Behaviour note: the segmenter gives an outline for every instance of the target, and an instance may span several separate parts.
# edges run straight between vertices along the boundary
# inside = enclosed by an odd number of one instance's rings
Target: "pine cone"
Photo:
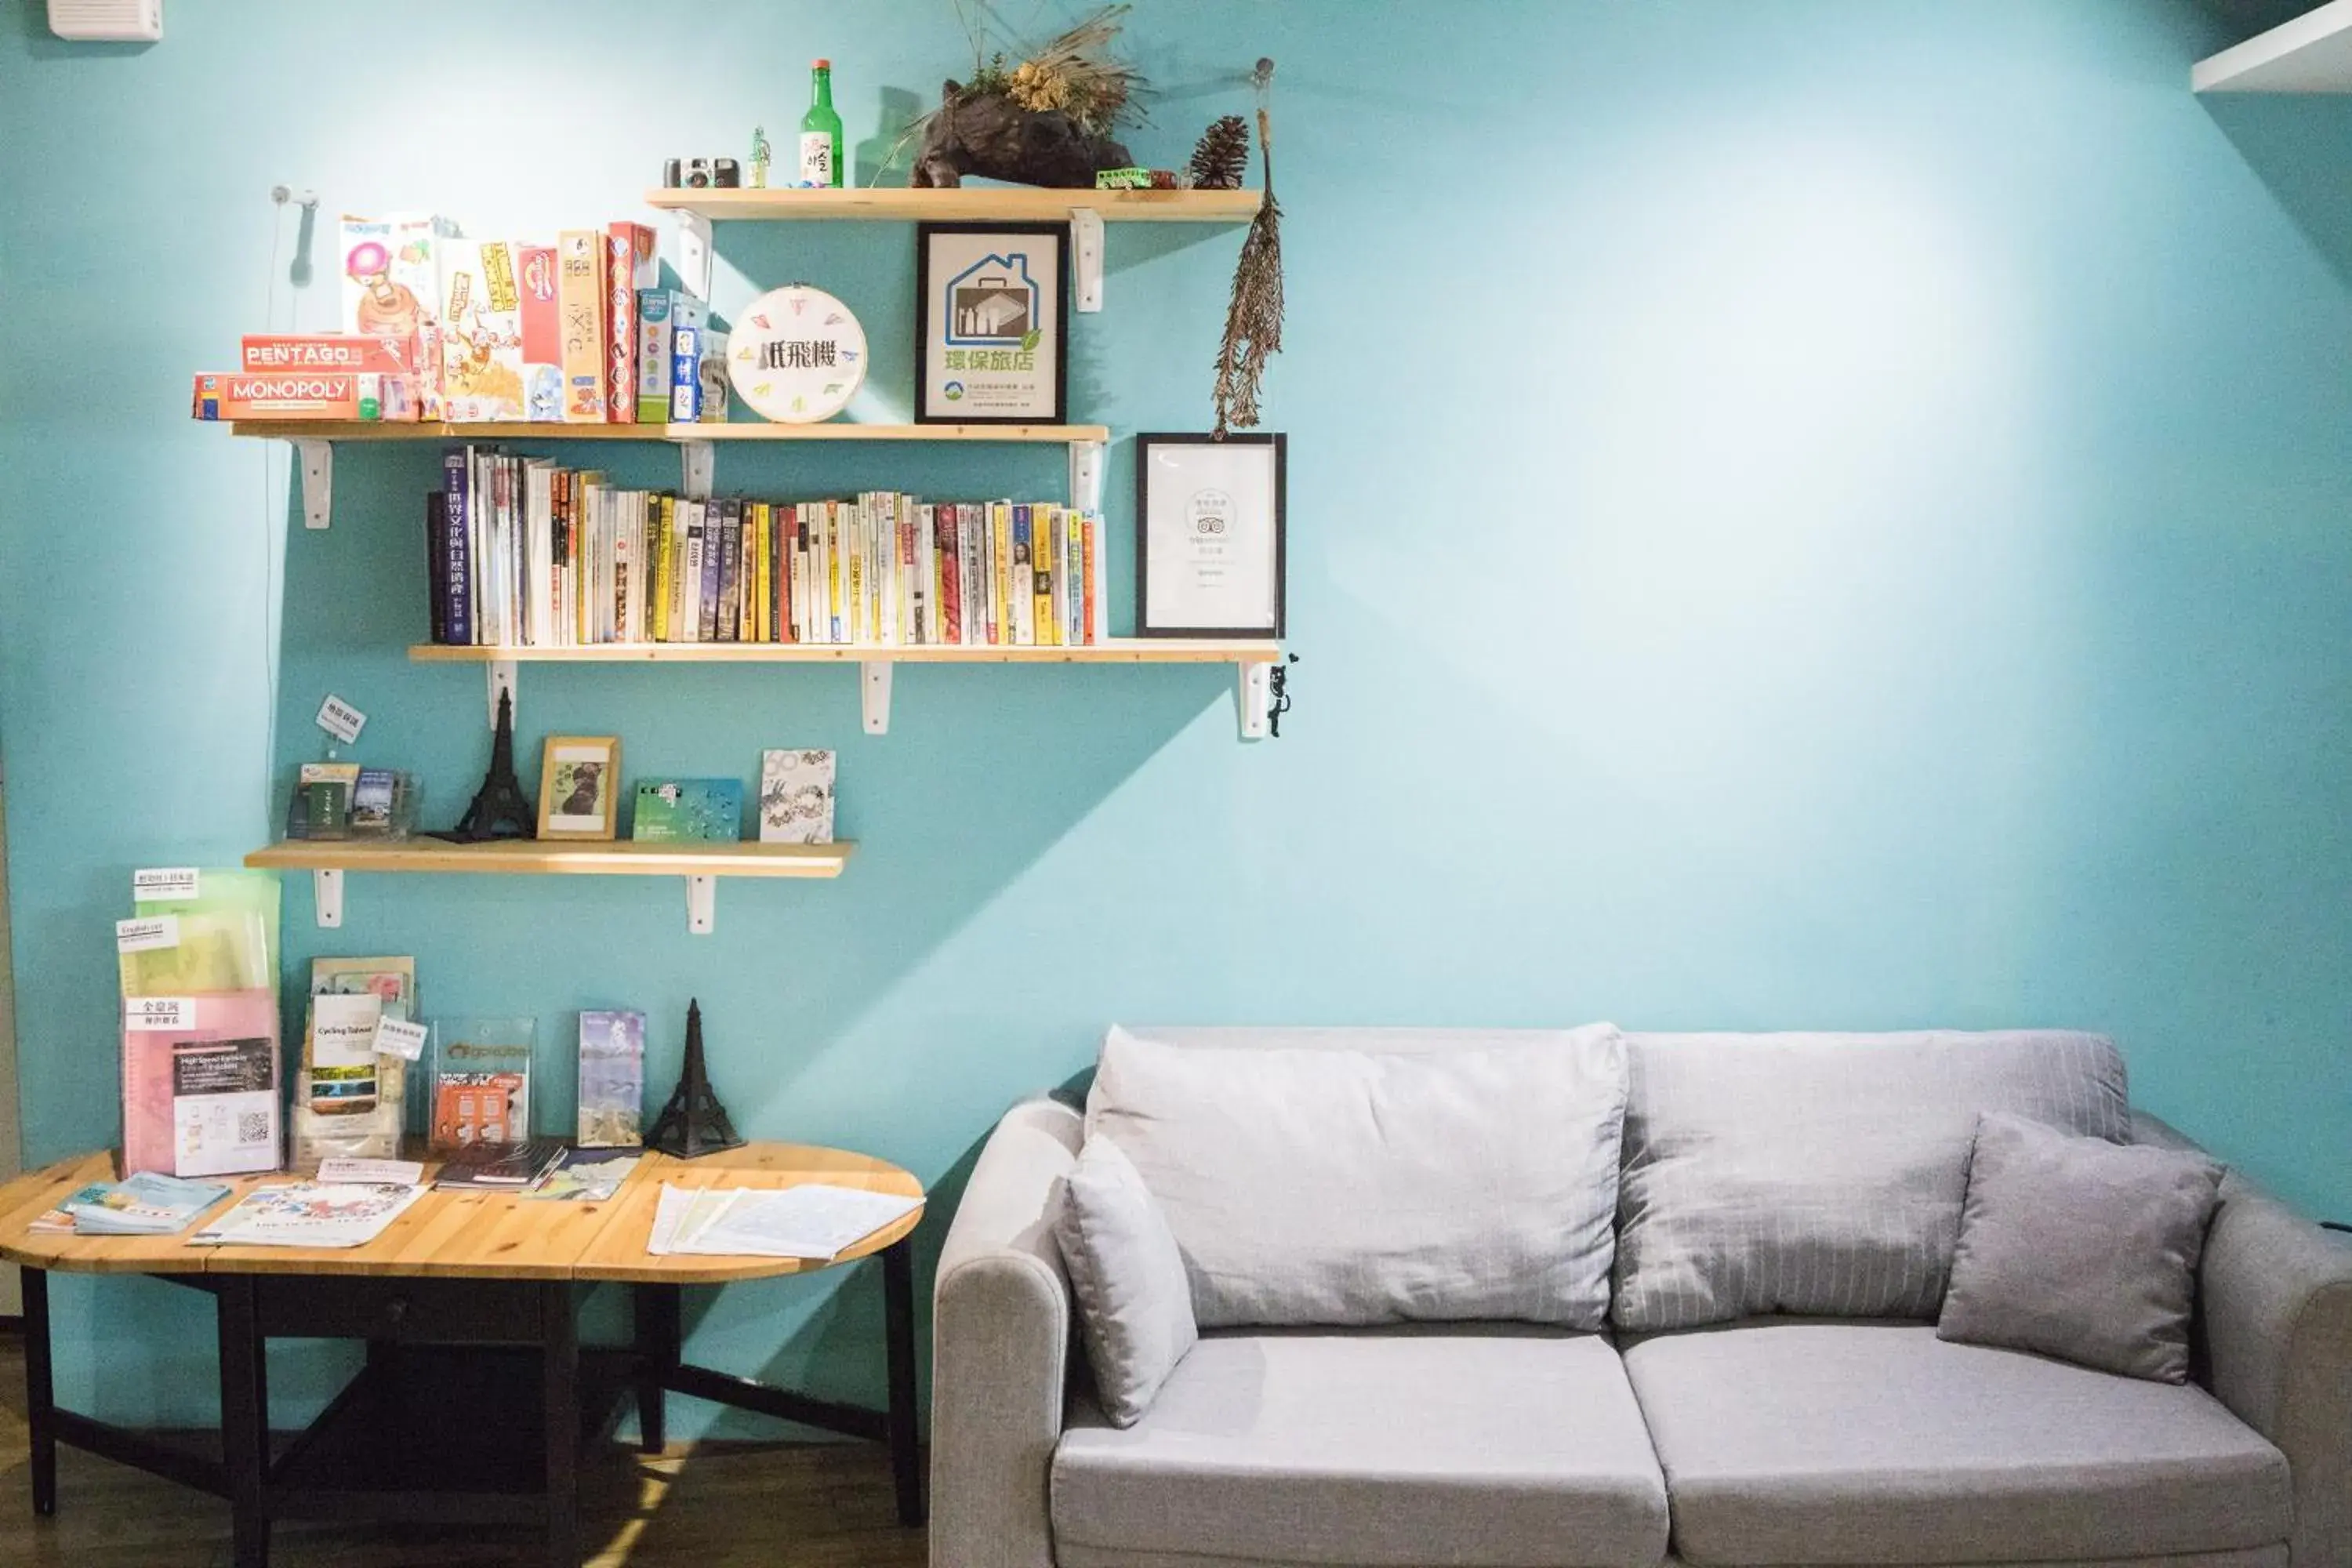
[[[1247,166],[1250,133],[1242,116],[1229,115],[1216,121],[1204,132],[1192,154],[1190,166],[1195,189],[1240,189]]]

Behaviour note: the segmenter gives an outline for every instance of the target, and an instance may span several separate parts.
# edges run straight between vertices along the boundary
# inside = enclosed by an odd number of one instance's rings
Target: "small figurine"
[[[763,127],[755,126],[751,145],[749,184],[751,188],[765,189],[768,183],[767,174],[772,159],[772,148],[765,135]]]

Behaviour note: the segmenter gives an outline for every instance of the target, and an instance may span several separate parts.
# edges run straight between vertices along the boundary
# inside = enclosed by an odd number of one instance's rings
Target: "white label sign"
[[[349,744],[355,742],[366,721],[366,715],[331,693],[324,700],[316,719],[318,725],[340,742]]]
[[[179,944],[179,928],[176,915],[144,919],[124,920],[116,921],[119,952],[124,953],[174,948]]]
[[[373,1068],[374,1038],[380,1021],[381,997],[365,993],[321,994],[312,997],[311,1064],[315,1068]]]
[[[180,1032],[194,1028],[195,1011],[194,999],[188,997],[141,997],[125,1000],[125,1027],[131,1032]]]
[[[412,1061],[420,1060],[429,1030],[425,1024],[384,1016],[378,1019],[374,1037],[374,1048],[377,1053]]]
[[[322,1184],[347,1184],[415,1185],[422,1179],[422,1163],[386,1159],[331,1158],[320,1162],[316,1179]]]
[[[133,897],[142,901],[174,901],[194,900],[199,896],[200,872],[194,868],[152,868],[135,869],[133,877]]]

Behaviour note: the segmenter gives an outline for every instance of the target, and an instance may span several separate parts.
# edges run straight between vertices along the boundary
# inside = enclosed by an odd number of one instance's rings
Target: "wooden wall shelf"
[[[1237,224],[1247,223],[1259,210],[1263,194],[1256,190],[1106,190],[1002,186],[966,186],[954,189],[870,188],[812,189],[786,188],[660,188],[646,192],[646,203],[657,209],[692,214],[713,221],[1064,221],[1075,208],[1096,212],[1103,220]]]
[[[421,837],[402,840],[282,840],[246,856],[245,866],[257,868],[369,872],[720,876],[832,879],[841,875],[856,847],[852,841],[811,845],[730,842],[702,843],[559,840],[509,840],[471,845]]]
[[[835,421],[801,425],[748,422],[677,425],[577,424],[551,422],[459,424],[416,421],[236,421],[229,426],[234,436],[295,440],[351,441],[466,441],[602,440],[685,444],[719,441],[878,441],[1045,444],[1108,441],[1108,426],[1101,425],[1019,425],[862,424]]]
[[[346,872],[680,876],[687,881],[688,931],[707,935],[715,925],[715,879],[721,877],[830,879],[840,877],[856,846],[851,841],[808,845],[738,842],[690,843],[559,840],[511,840],[467,845],[430,838],[400,840],[279,841],[246,856],[247,868],[311,872],[317,924],[331,929],[342,925],[343,878]]]
[[[866,424],[835,421],[799,425],[751,421],[729,423],[652,425],[540,422],[457,424],[437,421],[231,421],[232,436],[288,440],[295,449],[307,528],[322,529],[331,526],[334,446],[342,442],[504,441],[560,443],[581,440],[668,444],[679,449],[683,493],[699,499],[710,495],[717,445],[750,442],[937,442],[1013,445],[1058,444],[1067,447],[1070,505],[1082,510],[1099,510],[1108,426],[1100,425]]]
[[[2225,51],[2194,64],[2190,82],[2199,93],[2352,94],[2352,0],[2333,0]]]
[[[415,662],[462,663],[540,662],[635,663],[904,663],[1031,664],[1271,663],[1282,657],[1280,644],[1270,640],[1121,638],[1093,645],[1054,647],[1003,646],[709,643],[604,644],[571,647],[499,647],[426,644],[411,646],[409,658]]]

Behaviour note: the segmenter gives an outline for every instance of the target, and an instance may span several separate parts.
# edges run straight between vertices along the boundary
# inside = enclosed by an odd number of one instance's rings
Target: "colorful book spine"
[[[446,531],[447,516],[446,493],[436,489],[426,494],[425,538],[430,631],[431,640],[436,644],[449,643],[447,612],[446,577],[443,568],[446,552]]]
[[[468,536],[468,497],[472,467],[470,447],[448,451],[444,459],[444,479],[446,588],[446,641],[459,646],[476,642]]]
[[[703,531],[702,560],[697,613],[698,640],[706,643],[716,641],[723,548],[719,535],[720,512],[716,503],[703,502],[698,505]]]
[[[699,371],[699,344],[704,329],[700,325],[690,326],[680,323],[674,331],[671,364],[669,420],[674,423],[694,423],[700,416],[701,384]]]
[[[565,230],[558,237],[559,299],[566,423],[604,423],[608,353],[604,337],[607,310],[607,253],[604,236],[591,230]]]

